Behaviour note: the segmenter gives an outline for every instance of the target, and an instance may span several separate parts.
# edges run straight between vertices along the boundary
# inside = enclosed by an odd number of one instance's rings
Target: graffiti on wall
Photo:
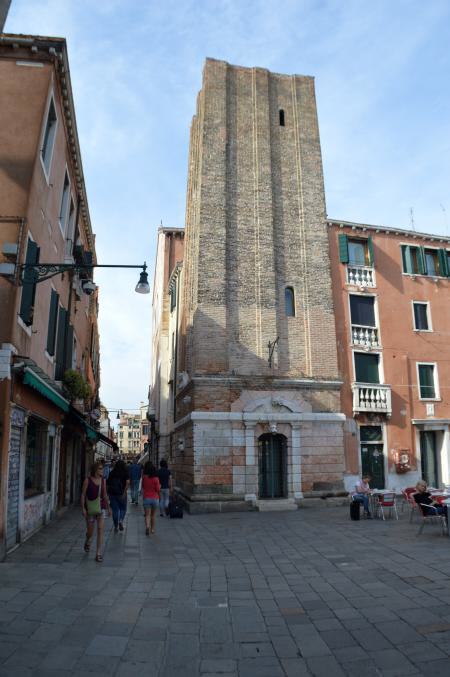
[[[44,495],[42,494],[25,500],[24,504],[23,525],[23,535],[25,536],[37,529],[43,523],[44,507]]]

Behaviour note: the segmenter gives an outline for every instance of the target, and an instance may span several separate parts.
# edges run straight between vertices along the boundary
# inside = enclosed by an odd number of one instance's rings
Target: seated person
[[[414,499],[419,506],[424,516],[437,515],[444,515],[447,519],[447,506],[441,505],[433,500],[427,486],[427,483],[423,480],[419,480],[416,485],[416,493],[413,494]]]
[[[355,492],[352,497],[354,501],[362,502],[364,507],[364,511],[368,519],[371,519],[371,516],[369,508],[369,496],[371,492],[369,484],[371,477],[370,475],[363,475],[362,477],[355,486]]]

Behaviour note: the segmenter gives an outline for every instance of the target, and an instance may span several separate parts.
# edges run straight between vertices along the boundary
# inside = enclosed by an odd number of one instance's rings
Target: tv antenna
[[[413,207],[410,207],[410,218],[411,228],[414,232],[415,230],[414,213]]]

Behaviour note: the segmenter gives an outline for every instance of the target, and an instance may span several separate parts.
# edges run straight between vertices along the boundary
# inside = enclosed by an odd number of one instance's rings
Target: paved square
[[[406,511],[395,521],[349,521],[347,507],[306,508],[295,512],[211,514],[176,520],[158,519],[156,536],[146,537],[140,508],[130,506],[124,534],[114,534],[108,523],[103,565],[83,552],[84,530],[80,512],[73,509],[38,533],[0,564],[0,676],[30,675],[148,675],[158,677],[262,677],[339,676],[450,675],[450,541],[431,526],[416,538],[417,524],[409,524]]]

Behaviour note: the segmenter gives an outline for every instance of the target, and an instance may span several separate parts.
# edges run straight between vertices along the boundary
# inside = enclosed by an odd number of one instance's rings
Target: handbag
[[[101,501],[101,493],[102,484],[98,488],[98,493],[96,498],[91,500],[86,497],[86,507],[88,516],[96,516],[101,514],[101,508],[102,510]],[[103,485],[103,480],[102,483]]]

